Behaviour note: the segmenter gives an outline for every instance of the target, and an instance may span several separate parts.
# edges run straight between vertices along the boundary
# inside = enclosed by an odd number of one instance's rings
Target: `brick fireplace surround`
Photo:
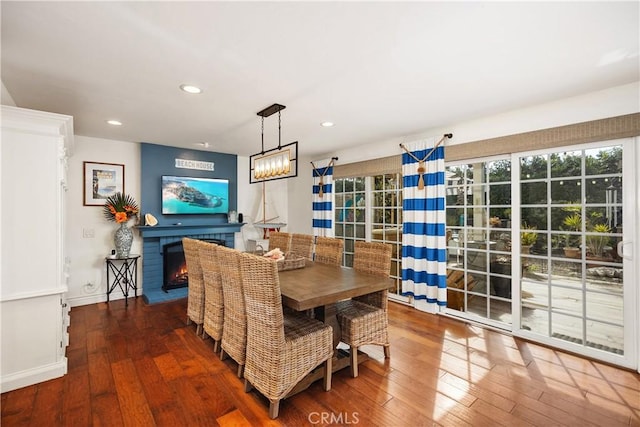
[[[185,225],[142,226],[136,227],[143,239],[142,268],[143,299],[149,304],[159,303],[186,297],[188,292],[188,288],[172,289],[167,292],[162,291],[163,277],[163,264],[162,253],[164,245],[178,241],[185,237],[197,239],[218,239],[224,241],[226,247],[234,248],[234,233],[239,232],[244,223],[225,224]]]

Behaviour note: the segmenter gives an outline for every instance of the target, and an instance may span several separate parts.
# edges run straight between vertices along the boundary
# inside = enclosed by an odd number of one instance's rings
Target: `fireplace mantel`
[[[232,233],[239,232],[244,223],[224,223],[220,224],[185,225],[167,225],[145,226],[137,226],[135,227],[143,238],[166,237],[185,236],[209,234],[220,233]]]
[[[225,246],[231,248],[235,247],[235,233],[240,232],[244,223],[219,223],[215,224],[200,224],[139,226],[135,226],[143,240],[142,272],[143,276],[143,299],[150,304],[186,297],[187,293],[187,288],[171,289],[167,292],[161,289],[164,282],[163,271],[163,249],[164,245],[181,240],[186,237],[202,240],[217,239],[225,242]]]

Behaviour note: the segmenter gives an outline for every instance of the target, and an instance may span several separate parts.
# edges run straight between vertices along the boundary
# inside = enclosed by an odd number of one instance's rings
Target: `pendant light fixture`
[[[298,141],[283,145],[281,143],[281,110],[287,108],[283,105],[278,104],[274,104],[257,113],[261,118],[261,152],[255,154],[250,156],[250,183],[257,183],[271,180],[291,178],[297,176],[297,161]],[[264,119],[278,112],[278,147],[268,150],[264,150]]]

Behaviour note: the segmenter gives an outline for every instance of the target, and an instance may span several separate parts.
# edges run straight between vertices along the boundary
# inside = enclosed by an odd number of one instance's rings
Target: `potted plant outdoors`
[[[520,234],[521,246],[521,254],[529,254],[531,248],[536,242],[538,237],[538,233],[531,231],[538,229],[534,226],[530,226],[525,223],[523,227],[524,232],[522,230]]]
[[[580,258],[581,254],[581,251],[577,243],[579,240],[580,236],[576,235],[567,235],[565,247],[563,249],[566,257],[575,258]],[[574,213],[564,218],[563,223],[570,231],[578,232],[581,231],[582,223],[582,216],[578,213]]]
[[[587,248],[590,256],[599,258],[603,258],[605,246],[609,243],[611,237],[603,234],[611,232],[611,228],[606,224],[596,224],[591,231],[599,234],[595,234],[587,235],[586,238]]]

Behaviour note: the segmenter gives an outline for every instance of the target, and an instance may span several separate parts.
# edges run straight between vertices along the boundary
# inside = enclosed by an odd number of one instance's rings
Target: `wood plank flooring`
[[[1,426],[297,426],[336,425],[384,426],[560,426],[640,426],[640,376],[636,373],[578,357],[440,316],[429,315],[395,303],[390,304],[391,359],[384,360],[381,350],[374,347],[367,349],[374,359],[362,363],[359,378],[350,378],[348,369],[334,374],[331,392],[323,392],[320,382],[281,403],[279,419],[269,420],[267,401],[255,391],[245,394],[242,381],[237,378],[235,363],[229,358],[222,362],[213,352],[213,342],[196,337],[194,325],[186,325],[186,300],[148,306],[140,299],[130,299],[126,309],[123,300],[78,307],[71,309],[70,344],[67,350],[70,371],[64,377],[1,394]]]

